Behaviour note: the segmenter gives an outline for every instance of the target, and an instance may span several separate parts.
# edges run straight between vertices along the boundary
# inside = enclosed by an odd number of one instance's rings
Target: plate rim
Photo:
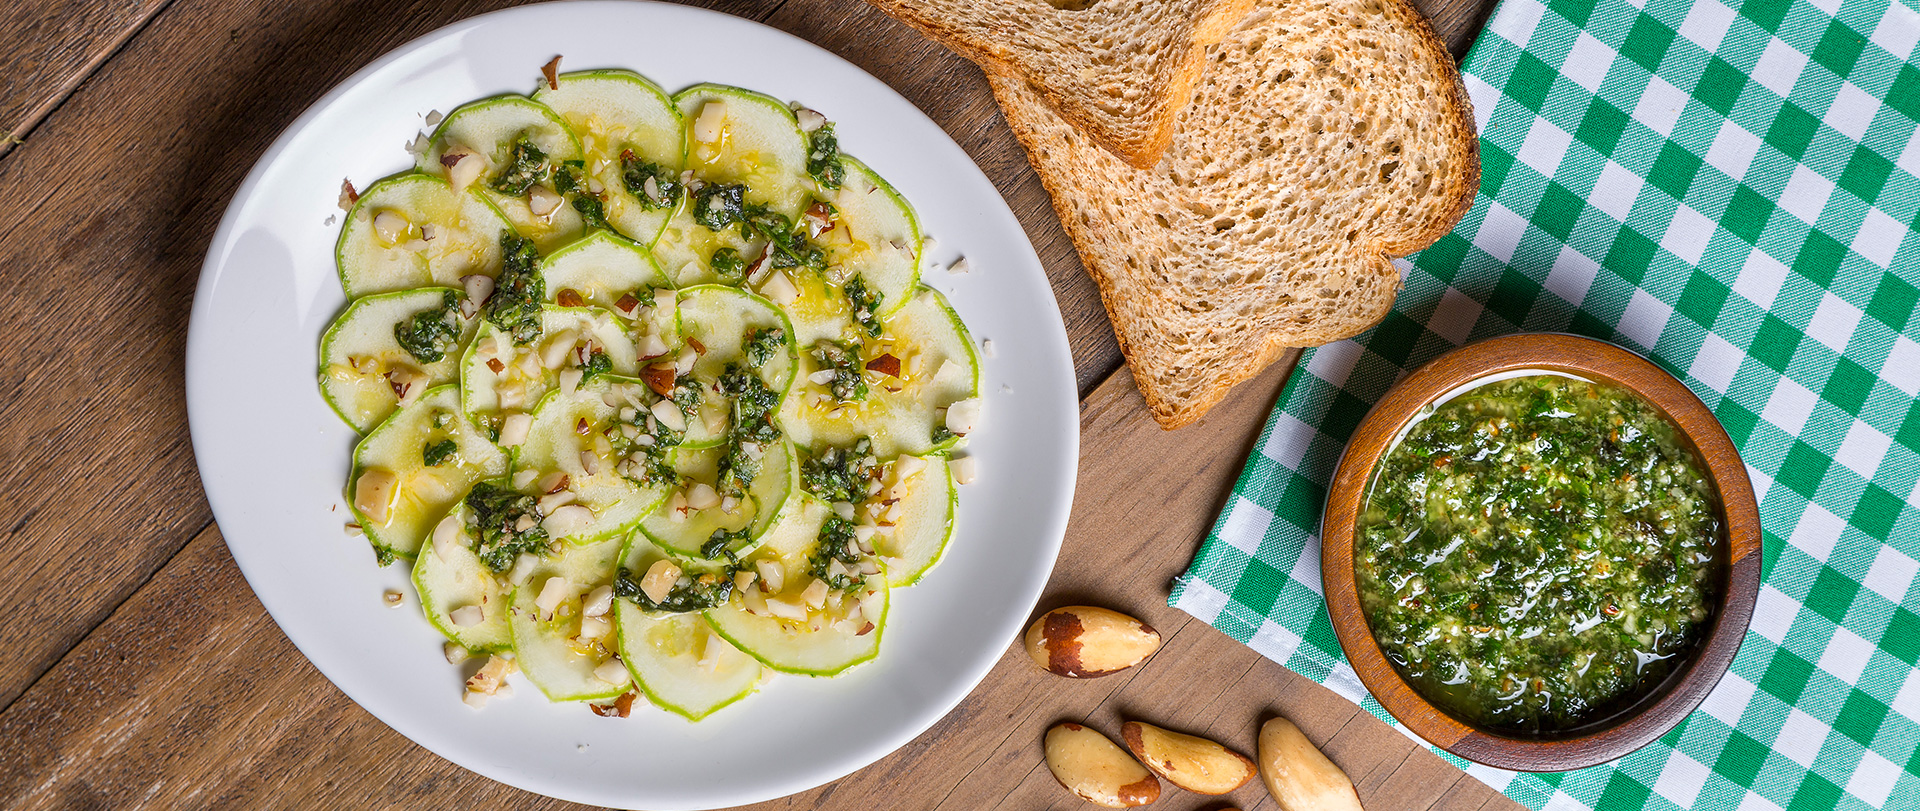
[[[762,22],[710,9],[651,0],[557,0],[490,11],[457,20],[402,43],[340,80],[293,118],[258,157],[231,196],[207,248],[195,286],[185,347],[184,372],[190,441],[205,497],[218,527],[223,503],[233,512],[228,486],[207,466],[210,455],[202,437],[217,428],[206,425],[201,381],[209,377],[205,359],[212,286],[217,285],[243,222],[243,208],[262,194],[265,176],[319,118],[355,90],[406,57],[477,28],[552,13],[561,7],[574,14],[597,14],[603,10],[642,7],[756,29],[756,35],[778,38],[864,77],[921,118],[964,158],[964,171],[970,170],[998,202],[988,211],[1012,224],[1014,253],[1031,259],[1056,318],[1040,333],[1056,346],[1040,355],[1056,355],[1065,363],[1065,386],[1071,393],[1064,411],[1066,430],[1060,437],[1064,467],[1060,506],[1048,511],[1033,536],[1044,549],[1044,565],[1030,586],[1013,595],[1027,611],[1000,623],[996,636],[1013,643],[1049,581],[1063,544],[1077,484],[1080,447],[1078,408],[1080,401],[1066,327],[1043,262],[1007,200],[973,157],[910,99],[857,64],[817,44]],[[790,796],[848,776],[892,754],[950,715],[979,685],[1002,658],[1003,649],[993,647],[971,658],[959,688],[923,707],[911,722],[899,724],[859,755],[843,760],[838,767],[770,789],[731,795],[726,803],[748,803]],[[433,747],[408,731],[409,724],[377,713],[337,679],[286,626],[257,585],[256,567],[265,566],[224,531],[222,537],[236,566],[279,630],[325,679],[386,727],[445,760],[485,778],[537,794],[580,802],[605,803],[607,798],[553,790],[557,784],[534,784],[527,772],[505,775],[480,770],[465,758]],[[722,807],[710,804],[672,807]]]

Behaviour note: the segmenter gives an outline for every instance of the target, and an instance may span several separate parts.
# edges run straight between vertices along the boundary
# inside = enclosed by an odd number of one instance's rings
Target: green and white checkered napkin
[[[1661,740],[1617,762],[1569,773],[1515,774],[1441,755],[1530,808],[1920,809],[1920,402],[1920,133],[1920,11],[1898,0],[1504,0],[1463,66],[1482,132],[1483,185],[1473,209],[1452,233],[1412,259],[1396,309],[1370,333],[1305,354],[1215,528],[1169,602],[1389,720],[1343,659],[1320,593],[1318,523],[1326,484],[1350,431],[1397,376],[1457,344],[1514,331],[1573,331],[1637,348],[1686,381],[1718,416],[1741,449],[1760,500],[1766,548],[1763,589],[1738,659],[1698,712]]]

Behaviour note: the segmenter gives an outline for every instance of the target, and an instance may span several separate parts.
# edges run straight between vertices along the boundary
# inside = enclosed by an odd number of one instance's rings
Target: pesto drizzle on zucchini
[[[532,241],[504,229],[501,235],[502,269],[496,280],[495,290],[485,301],[483,316],[496,327],[510,334],[515,345],[527,345],[542,335],[542,303],[545,297],[545,284],[539,268],[539,253]]]
[[[1716,583],[1719,520],[1711,485],[1675,430],[1656,409],[1628,391],[1558,376],[1538,375],[1485,384],[1441,405],[1414,425],[1378,465],[1358,527],[1355,548],[1356,580],[1372,631],[1390,661],[1424,696],[1468,723],[1509,733],[1551,734],[1599,721],[1632,704],[1682,663],[1710,627]]]
[[[459,332],[457,308],[458,297],[452,290],[444,292],[441,307],[421,311],[395,324],[394,331],[396,342],[413,357],[425,364],[443,360],[446,352],[459,344]]]

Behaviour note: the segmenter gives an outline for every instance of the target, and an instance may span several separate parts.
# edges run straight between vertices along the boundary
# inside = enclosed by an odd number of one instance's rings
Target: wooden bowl
[[[1618,759],[1669,732],[1702,701],[1730,666],[1749,624],[1760,584],[1762,537],[1755,496],[1736,448],[1713,414],[1684,384],[1643,357],[1609,343],[1573,335],[1536,333],[1488,339],[1446,353],[1396,383],[1359,424],[1335,472],[1323,519],[1322,581],[1331,619],[1344,652],[1371,693],[1395,718],[1420,737],[1465,759],[1495,767],[1524,771],[1567,771]],[[1354,566],[1355,528],[1373,470],[1404,427],[1423,407],[1452,391],[1497,373],[1526,370],[1562,372],[1633,391],[1666,415],[1705,467],[1722,511],[1721,581],[1713,627],[1685,664],[1632,706],[1606,719],[1557,735],[1524,736],[1490,731],[1464,723],[1430,703],[1402,678],[1377,645],[1360,602]]]

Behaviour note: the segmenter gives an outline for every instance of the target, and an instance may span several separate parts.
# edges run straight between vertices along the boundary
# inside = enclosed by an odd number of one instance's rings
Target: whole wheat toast
[[[1024,80],[1061,116],[1129,165],[1152,167],[1168,146],[1177,114],[1188,104],[1203,66],[1203,53],[1252,8],[1255,0],[893,0],[868,0],[872,5],[913,26],[978,64],[987,74]]]
[[[1156,166],[1137,170],[1098,147],[1052,110],[1037,90],[1010,76],[989,76],[993,90],[1100,290],[1121,346],[1155,419],[1168,430],[1189,424],[1291,346],[1314,346],[1349,337],[1373,327],[1388,311],[1402,281],[1390,258],[1417,251],[1447,233],[1472,204],[1479,182],[1478,142],[1466,93],[1453,61],[1419,12],[1402,0],[1265,0],[1209,52],[1193,103],[1180,114],[1168,152]]]

